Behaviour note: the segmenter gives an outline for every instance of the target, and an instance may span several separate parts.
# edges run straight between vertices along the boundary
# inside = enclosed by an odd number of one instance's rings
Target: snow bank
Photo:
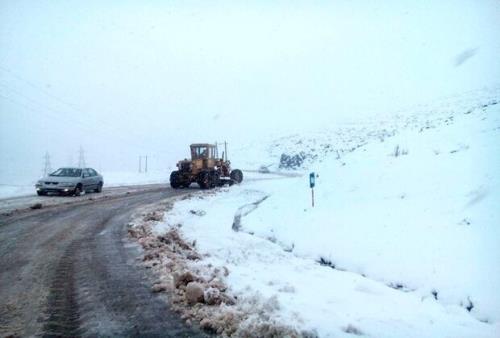
[[[476,320],[459,306],[443,306],[431,297],[421,297],[414,293],[406,293],[355,273],[336,270],[318,264],[315,260],[300,257],[284,250],[282,246],[275,244],[275,237],[265,238],[231,230],[235,212],[240,206],[262,198],[262,193],[240,186],[213,197],[196,196],[177,203],[175,209],[167,214],[167,221],[155,228],[158,234],[179,225],[185,237],[196,242],[199,252],[204,255],[203,264],[228,267],[229,273],[225,280],[238,300],[248,307],[257,299],[272,304],[272,319],[278,325],[291,324],[296,331],[317,332],[320,337],[348,336],[354,332],[379,337],[433,337],[451,336],[486,337],[493,336],[494,327]]]
[[[34,195],[35,191],[34,184],[32,185],[15,185],[1,184],[0,187],[0,199],[12,197],[17,196]]]
[[[400,120],[392,135],[384,138],[360,136],[364,143],[340,156],[332,151],[307,165],[317,173],[316,208],[311,208],[307,176],[275,180],[262,175],[231,189],[221,189],[218,195],[201,193],[179,202],[166,216],[166,221],[154,230],[161,233],[177,225],[188,239],[196,242],[205,264],[227,267],[230,272],[225,281],[240,301],[250,294],[275,303],[273,318],[279,323],[292,323],[297,330],[315,331],[321,336],[347,336],[355,334],[383,337],[495,337],[500,331],[500,297],[496,289],[500,282],[500,229],[500,189],[500,107],[494,99],[482,104],[460,105],[426,115]],[[345,143],[337,144],[331,139],[331,148],[344,149]],[[356,128],[347,132],[356,134]]]
[[[254,213],[243,220],[244,229],[264,238],[275,237],[285,248],[293,246],[296,255],[322,261],[338,268],[366,276],[392,286],[414,291],[422,297],[432,296],[444,304],[472,307],[469,312],[476,318],[485,322],[500,322],[500,296],[495,290],[500,283],[500,252],[498,248],[500,241],[500,192],[500,156],[500,105],[493,105],[465,114],[451,114],[445,123],[422,131],[407,131],[380,143],[367,145],[340,161],[328,161],[313,168],[319,175],[316,192],[316,209],[309,208],[309,190],[304,179],[299,179],[278,190]]]

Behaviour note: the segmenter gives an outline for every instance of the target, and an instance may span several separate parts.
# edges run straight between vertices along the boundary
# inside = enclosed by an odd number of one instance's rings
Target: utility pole
[[[46,152],[44,158],[44,163],[43,174],[44,178],[46,176],[52,171],[50,159],[50,156],[48,152]]]
[[[142,173],[142,160],[144,157],[144,172],[147,173],[148,171],[148,155],[140,155],[139,158],[139,173]]]
[[[80,146],[79,152],[78,167],[80,168],[84,168],[86,166],[85,161],[84,150],[82,146]]]

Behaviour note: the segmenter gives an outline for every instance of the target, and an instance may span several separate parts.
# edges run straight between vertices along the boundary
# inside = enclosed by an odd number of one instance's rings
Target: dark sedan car
[[[96,192],[101,192],[103,185],[103,177],[92,168],[60,168],[46,177],[39,180],[36,185],[37,194],[41,196],[50,193],[73,195],[79,196],[83,192],[95,191]]]

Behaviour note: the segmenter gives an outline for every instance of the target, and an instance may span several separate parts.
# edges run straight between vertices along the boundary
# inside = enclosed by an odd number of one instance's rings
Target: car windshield
[[[81,169],[71,168],[61,168],[56,171],[50,174],[50,176],[65,177],[80,177],[82,172],[82,170]]]

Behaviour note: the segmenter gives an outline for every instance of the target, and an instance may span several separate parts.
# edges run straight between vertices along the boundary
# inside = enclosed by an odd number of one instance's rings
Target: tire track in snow
[[[238,208],[233,220],[232,229],[237,232],[241,229],[241,218],[246,216],[258,208],[260,204],[266,200],[270,195],[265,195],[265,196],[256,201],[252,203],[246,204]]]

